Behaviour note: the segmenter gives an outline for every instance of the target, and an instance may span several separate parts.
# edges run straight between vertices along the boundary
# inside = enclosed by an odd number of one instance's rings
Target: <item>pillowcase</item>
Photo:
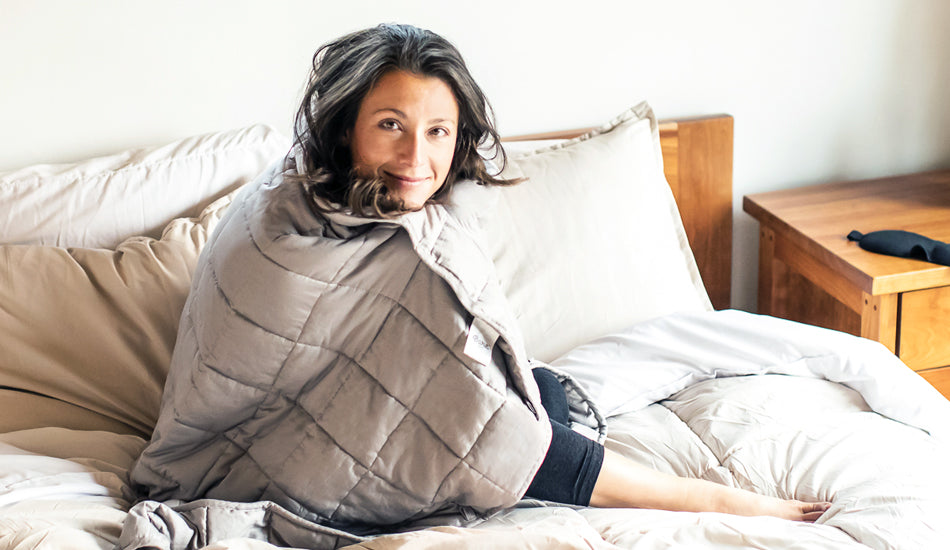
[[[123,434],[137,434],[142,435],[140,431],[131,429],[128,425],[84,408],[47,396],[10,389],[0,389],[0,434],[51,426],[70,429],[102,431]]]
[[[196,219],[177,218],[164,229],[160,239],[133,237],[120,244],[115,250],[27,245],[0,245],[0,373],[0,420],[0,431],[55,426],[92,430],[103,429],[149,437],[155,423],[181,315],[200,250],[232,199],[233,193],[213,202]]]
[[[697,268],[673,196],[663,172],[658,124],[650,106],[644,102],[626,111],[606,125],[580,137],[528,152],[512,152],[501,176],[506,178],[523,177],[528,180],[510,187],[497,188],[497,203],[484,214],[483,221],[491,254],[500,280],[523,330],[529,354],[548,363],[576,346],[645,320],[680,311],[703,311],[712,309]]]
[[[287,153],[291,140],[264,124],[244,128],[186,138],[163,146],[130,150],[73,164],[32,166],[0,175],[0,244],[45,244],[64,247],[112,248],[130,236],[159,237],[162,230],[173,218],[197,216],[207,205],[254,177],[268,164]]]

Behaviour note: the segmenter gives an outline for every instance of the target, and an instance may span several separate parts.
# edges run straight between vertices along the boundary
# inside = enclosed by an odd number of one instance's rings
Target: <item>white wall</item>
[[[40,162],[64,162],[140,145],[160,143],[192,134],[264,121],[288,132],[313,51],[323,42],[346,32],[385,21],[409,22],[438,31],[459,46],[494,105],[502,133],[511,134],[598,124],[645,97],[662,118],[725,112],[735,116],[735,235],[733,306],[755,309],[757,225],[740,210],[743,194],[838,179],[871,177],[950,166],[950,31],[950,3],[945,0],[805,0],[777,2],[754,0],[646,0],[566,2],[514,0],[456,3],[416,0],[262,1],[0,0],[0,171]]]

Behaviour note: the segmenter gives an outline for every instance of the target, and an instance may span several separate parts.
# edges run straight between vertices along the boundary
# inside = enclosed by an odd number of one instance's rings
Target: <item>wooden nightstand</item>
[[[758,312],[843,331],[880,341],[945,395],[950,398],[950,267],[919,261],[871,253],[845,238],[852,229],[865,233],[877,230],[898,229],[919,233],[939,241],[950,242],[950,170],[862,181],[834,183],[745,196],[743,209],[760,222],[760,239]]]

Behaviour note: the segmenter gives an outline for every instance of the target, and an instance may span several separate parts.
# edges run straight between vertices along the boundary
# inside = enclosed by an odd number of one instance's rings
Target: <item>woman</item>
[[[151,499],[271,500],[312,521],[364,533],[443,511],[488,511],[513,505],[523,496],[581,505],[716,511],[814,521],[829,505],[774,499],[704,481],[665,475],[640,466],[569,429],[565,392],[549,370],[529,363],[515,322],[478,238],[479,185],[511,185],[488,173],[478,147],[487,148],[504,161],[487,102],[455,48],[434,33],[407,26],[386,25],[350,34],[318,50],[310,85],[298,114],[296,143],[291,155],[244,190],[203,250],[183,318],[154,437],[133,470],[133,480]]]

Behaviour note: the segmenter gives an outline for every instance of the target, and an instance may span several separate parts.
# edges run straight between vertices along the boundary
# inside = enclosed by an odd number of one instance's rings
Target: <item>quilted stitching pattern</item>
[[[297,186],[265,184],[254,191],[248,190],[222,222],[202,256],[185,312],[156,435],[132,474],[153,499],[205,497],[247,501],[271,499],[313,521],[340,526],[397,523],[456,504],[486,509],[513,505],[523,493],[544,456],[550,435],[546,417],[534,414],[524,401],[541,411],[535,392],[509,389],[508,377],[524,388],[528,368],[518,335],[507,330],[515,325],[497,286],[490,286],[491,262],[447,207],[414,214],[411,227],[380,224],[351,228],[331,227],[308,211]],[[488,317],[517,352],[506,365],[481,365],[462,354],[473,313]],[[341,231],[351,238],[333,238]]]

